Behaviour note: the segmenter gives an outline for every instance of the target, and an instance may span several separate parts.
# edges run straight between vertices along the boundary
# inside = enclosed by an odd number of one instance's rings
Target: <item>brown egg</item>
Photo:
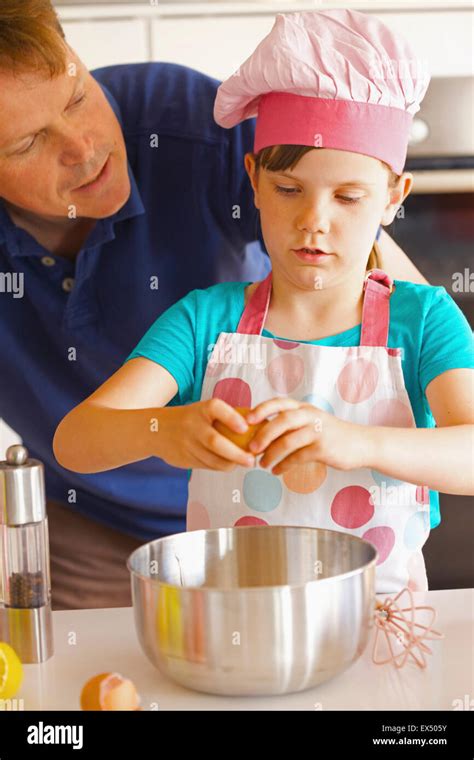
[[[81,709],[85,711],[108,711],[121,710],[134,711],[140,709],[140,700],[133,682],[124,678],[118,673],[101,673],[88,680],[81,691],[80,700]]]
[[[249,451],[249,444],[260,428],[264,426],[267,420],[263,420],[263,421],[254,425],[248,423],[248,430],[243,433],[237,433],[230,429],[220,421],[216,420],[213,425],[219,433],[223,435],[245,451]],[[250,407],[234,407],[245,419],[250,411]]]

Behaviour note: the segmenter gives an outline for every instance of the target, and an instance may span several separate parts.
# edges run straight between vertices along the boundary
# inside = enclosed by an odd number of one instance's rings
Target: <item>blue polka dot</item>
[[[388,476],[376,470],[371,470],[372,476],[379,487],[383,488],[385,483],[386,488],[393,486],[399,486],[404,484],[404,481],[399,480]]]
[[[270,473],[260,470],[255,469],[245,474],[243,486],[243,493],[246,504],[252,509],[264,512],[272,511],[279,505],[282,495],[282,484],[278,477]]]
[[[334,415],[334,410],[331,404],[324,398],[318,394],[307,394],[302,400],[302,401],[313,405],[320,409]]]
[[[429,515],[425,512],[417,512],[410,517],[405,526],[404,541],[408,549],[413,550],[419,549],[423,544],[427,537],[429,529]]]

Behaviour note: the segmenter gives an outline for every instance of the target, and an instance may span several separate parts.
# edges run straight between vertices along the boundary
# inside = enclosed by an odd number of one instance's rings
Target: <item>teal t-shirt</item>
[[[464,315],[443,287],[436,287],[395,280],[395,288],[390,299],[389,347],[402,348],[402,366],[405,383],[415,417],[417,427],[436,427],[425,393],[427,385],[437,376],[448,370],[458,368],[474,368],[472,332]],[[127,358],[145,357],[165,367],[176,380],[178,392],[168,405],[181,405],[199,401],[208,358],[221,332],[235,332],[244,308],[244,289],[251,282],[229,282],[217,284],[206,289],[194,289],[160,315]],[[330,346],[356,346],[360,344],[361,324],[343,332],[316,340],[299,342]],[[431,528],[440,524],[439,494],[430,490]],[[272,338],[279,338],[263,328],[261,335]]]

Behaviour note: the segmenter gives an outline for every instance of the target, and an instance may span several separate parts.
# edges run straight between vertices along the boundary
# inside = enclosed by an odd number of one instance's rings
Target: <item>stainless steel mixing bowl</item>
[[[170,678],[189,688],[222,695],[276,695],[307,689],[334,676],[355,662],[364,651],[373,622],[375,599],[375,571],[377,552],[370,543],[346,533],[314,528],[286,526],[241,526],[176,534],[144,544],[130,555],[127,565],[130,570],[136,631],[143,650],[152,663]]]

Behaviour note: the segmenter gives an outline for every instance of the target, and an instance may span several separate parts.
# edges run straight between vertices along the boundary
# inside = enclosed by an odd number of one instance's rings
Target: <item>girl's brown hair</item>
[[[272,146],[262,149],[254,156],[256,172],[261,168],[276,172],[283,171],[289,168],[293,169],[301,158],[308,152],[317,148],[311,146],[289,145],[280,145],[278,146]],[[378,244],[375,240],[366,266],[367,270],[375,268],[382,268],[382,261],[380,249]],[[384,161],[380,162],[385,166],[389,174],[388,183],[389,188],[394,188],[397,184],[400,178]]]
[[[50,0],[0,0],[0,70],[6,70],[14,73],[27,70],[43,72],[52,78],[66,71],[65,35]]]

